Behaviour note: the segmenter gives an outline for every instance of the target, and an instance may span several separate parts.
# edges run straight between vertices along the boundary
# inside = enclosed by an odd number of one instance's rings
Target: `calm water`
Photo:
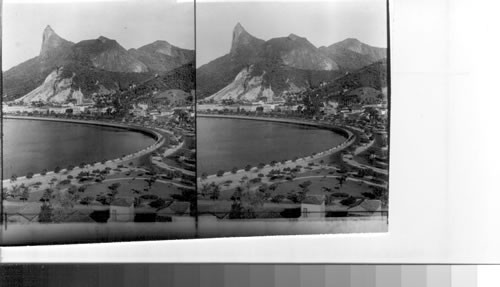
[[[260,163],[268,163],[274,160],[278,161],[311,155],[312,153],[326,150],[344,141],[344,137],[331,131],[298,125],[259,121],[215,118],[198,118],[197,124],[198,172],[203,173],[213,174],[220,170],[230,171],[233,167],[244,168],[248,163],[254,166]]]
[[[122,129],[81,124],[28,120],[4,119],[3,124],[4,139],[3,144],[3,178],[8,178],[13,174],[20,176],[32,172],[36,173],[45,169],[52,170],[57,166],[64,168],[70,165],[77,165],[82,162],[86,163],[111,159],[135,152],[154,143],[154,139],[143,134]]]

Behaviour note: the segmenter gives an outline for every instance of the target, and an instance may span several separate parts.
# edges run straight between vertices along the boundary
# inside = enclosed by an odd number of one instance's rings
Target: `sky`
[[[158,40],[165,40],[174,45],[183,48],[194,49],[194,7],[193,2],[182,3],[176,4],[174,0],[139,0],[91,1],[73,0],[73,2],[48,0],[41,3],[34,1],[27,1],[15,2],[11,0],[6,0],[3,6],[3,33],[2,70],[6,70],[39,54],[41,46],[43,31],[48,24],[60,36],[65,39],[76,43],[83,40],[95,39],[101,36],[116,40],[126,49],[139,47]]]
[[[317,47],[330,45],[348,38],[355,38],[367,44],[378,47],[387,47],[386,0],[356,0],[314,2],[310,1],[294,2],[214,3],[197,3],[196,10],[196,37],[197,67],[228,53],[231,45],[233,28],[239,22],[247,32],[260,39],[267,40],[277,37],[285,37],[292,33],[306,38]]]

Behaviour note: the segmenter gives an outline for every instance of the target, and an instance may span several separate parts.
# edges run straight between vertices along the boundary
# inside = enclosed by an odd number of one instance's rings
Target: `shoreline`
[[[151,153],[163,146],[166,140],[164,136],[152,128],[142,127],[110,122],[94,121],[89,121],[69,119],[47,118],[41,117],[19,116],[4,115],[1,119],[28,120],[35,120],[81,124],[109,127],[117,128],[142,133],[156,140],[153,144],[135,152],[121,157],[109,159],[104,162],[88,163],[87,162],[83,168],[78,167],[76,163],[73,170],[82,170],[88,168],[92,165],[102,165],[107,166],[110,164],[119,164],[136,159],[143,156]],[[34,173],[31,178],[27,178],[27,175],[18,176],[16,182],[23,181],[30,181],[34,179],[56,174],[52,169],[44,175],[40,174],[43,172]],[[8,186],[11,183],[10,178],[2,179],[2,187]],[[59,173],[66,171],[66,169],[61,169]]]
[[[3,115],[2,119],[27,120],[34,120],[45,121],[60,122],[91,125],[97,126],[110,127],[129,130],[142,133],[151,137],[157,141],[158,139],[158,134],[154,131],[145,127],[135,126],[113,122],[96,121],[94,120],[89,121],[72,119],[65,119],[44,117],[24,116]]]
[[[315,127],[317,128],[330,130],[343,136],[348,139],[353,133],[342,127],[334,126],[318,122],[311,121],[281,118],[256,117],[250,116],[230,115],[208,114],[203,114],[199,113],[196,118],[221,118],[232,119],[249,120],[264,121],[281,123],[298,125]]]
[[[234,115],[226,115],[198,114],[197,117],[202,118],[220,118],[231,119],[252,120],[273,122],[309,126],[321,129],[326,129],[341,135],[345,137],[345,141],[327,150],[315,153],[314,155],[302,157],[295,160],[285,160],[272,165],[270,163],[266,163],[262,169],[277,168],[283,168],[288,166],[303,163],[301,164],[307,163],[324,158],[342,150],[353,144],[356,138],[354,133],[345,128],[321,123],[290,119],[279,118],[254,117]],[[257,167],[253,166],[248,172],[244,169],[239,169],[235,174],[230,171],[224,171],[224,175],[220,176],[213,174],[207,175],[205,179],[202,179],[201,176],[196,177],[199,184],[202,181],[211,179],[222,178],[233,175],[249,174]]]

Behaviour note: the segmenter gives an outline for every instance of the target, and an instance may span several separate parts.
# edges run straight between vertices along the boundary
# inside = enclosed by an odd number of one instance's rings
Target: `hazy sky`
[[[22,62],[38,55],[40,51],[43,31],[46,26],[50,25],[57,34],[63,38],[76,43],[82,40],[93,39],[103,36],[116,40],[126,49],[139,47],[157,40],[165,40],[172,44],[183,48],[194,49],[194,7],[193,3],[176,4],[173,0],[120,0],[111,2],[86,3],[77,1],[70,4],[66,3],[49,3],[39,4],[35,3],[15,4],[10,1],[3,5],[3,60],[2,67],[4,71]]]
[[[245,29],[255,37],[267,40],[277,37],[283,37],[293,33],[306,38],[317,47],[330,45],[346,38],[356,38],[369,45],[380,47],[387,47],[387,39],[386,4],[385,0],[379,1],[358,0],[319,2],[306,1],[297,3],[274,3],[270,2],[250,3],[197,3],[196,10],[196,27],[197,67],[229,52],[232,38],[232,30],[239,21]]]

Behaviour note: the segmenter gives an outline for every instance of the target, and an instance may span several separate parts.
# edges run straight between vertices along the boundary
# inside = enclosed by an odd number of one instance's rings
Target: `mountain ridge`
[[[42,43],[39,55],[25,61],[9,69],[3,73],[3,98],[7,101],[18,99],[35,90],[43,84],[51,74],[53,80],[60,81],[65,80],[59,77],[73,77],[73,73],[75,73],[71,86],[77,90],[81,88],[86,97],[99,90],[98,86],[91,83],[96,80],[95,74],[105,79],[106,88],[116,89],[120,86],[132,84],[153,76],[157,73],[162,73],[170,71],[194,61],[194,51],[180,48],[170,44],[166,41],[160,40],[144,45],[140,49],[149,45],[163,45],[164,50],[151,54],[145,53],[150,62],[144,63],[133,53],[121,46],[116,40],[101,36],[95,39],[84,40],[74,43],[66,40],[57,34],[49,24],[44,30],[42,36]],[[55,78],[52,73],[61,68],[62,74]],[[170,56],[166,55],[169,51],[173,51]]]
[[[382,59],[386,57],[387,50],[383,48],[372,47],[354,38],[349,38],[326,47],[316,47],[306,37],[302,37],[292,33],[284,37],[277,37],[264,41],[253,36],[238,22],[233,30],[231,48],[227,54],[217,58],[199,67],[196,74],[197,86],[197,98],[202,99],[206,98],[211,99],[223,98],[220,90],[245,91],[245,87],[237,87],[236,81],[242,85],[244,77],[248,81],[254,80],[259,82],[262,90],[271,89],[274,97],[282,97],[289,92],[307,89],[322,82],[332,81],[349,71],[355,71]],[[243,92],[236,98],[254,98],[254,95],[247,95]]]

